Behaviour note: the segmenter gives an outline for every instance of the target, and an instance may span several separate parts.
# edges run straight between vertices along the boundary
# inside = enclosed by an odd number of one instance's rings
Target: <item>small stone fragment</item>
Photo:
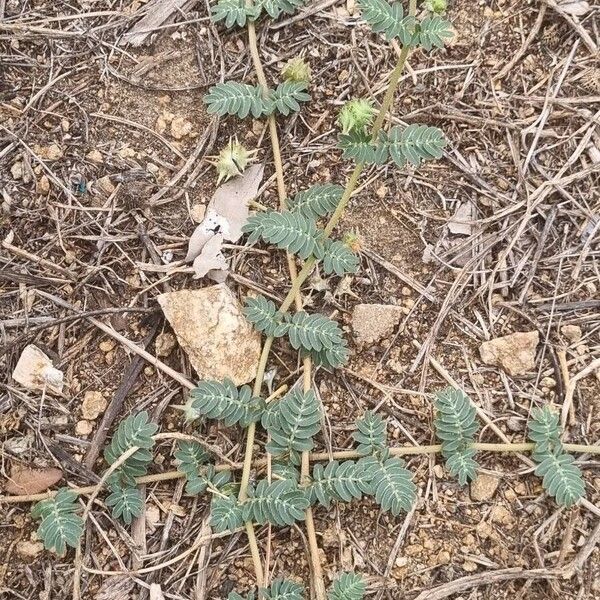
[[[502,367],[508,373],[513,376],[523,375],[533,370],[535,366],[535,358],[536,350],[539,340],[539,332],[535,331],[529,332],[519,332],[493,339],[487,342],[482,343],[479,349],[482,360],[485,364]]]
[[[99,164],[103,163],[103,157],[101,153],[96,149],[90,151],[86,156],[87,159],[94,163]]]
[[[476,563],[470,560],[466,560],[462,565],[463,569],[467,572],[472,572],[476,571],[478,567]]]
[[[485,521],[481,521],[476,527],[476,532],[480,538],[485,539],[489,538],[494,537],[495,533],[491,525]]]
[[[372,344],[390,336],[400,321],[403,314],[402,307],[393,305],[373,304],[359,304],[355,306],[352,315],[352,327],[356,342],[360,344]]]
[[[36,184],[36,192],[40,194],[47,194],[50,190],[50,183],[48,178],[46,175],[42,175]]]
[[[45,390],[52,394],[61,394],[63,386],[63,373],[54,367],[50,358],[35,345],[28,345],[24,349],[12,374],[12,378],[17,382],[27,388],[33,390]]]
[[[505,525],[512,525],[514,522],[514,518],[508,509],[501,505],[495,505],[492,509],[490,513],[490,520],[494,523]]]
[[[82,436],[87,436],[92,433],[93,429],[93,424],[89,421],[85,420],[81,420],[77,422],[75,431],[77,435]]]
[[[22,558],[29,559],[33,559],[37,557],[44,549],[43,543],[38,541],[35,542],[26,540],[24,541],[18,542],[17,547],[16,545],[17,552]]]
[[[157,336],[155,344],[156,354],[159,357],[166,357],[172,352],[176,345],[176,338],[172,333],[168,332],[163,332]]]
[[[167,124],[164,118],[165,117],[159,116],[156,121],[155,128],[156,129],[157,133],[162,134],[166,131],[167,127]]]
[[[221,381],[228,377],[238,386],[252,381],[256,374],[261,345],[259,333],[252,327],[243,314],[237,298],[225,283],[212,286],[195,290],[183,290],[162,294],[157,299],[181,346],[188,355],[191,363],[200,378]]]
[[[84,394],[84,399],[82,403],[82,415],[84,419],[93,421],[103,414],[107,407],[107,401],[100,391],[89,391]]]
[[[17,161],[12,165],[11,170],[11,174],[13,178],[13,179],[17,180],[22,178],[23,176],[23,164],[21,161]]]
[[[63,152],[61,148],[56,144],[52,144],[48,146],[34,146],[34,151],[41,159],[46,160],[54,161],[59,159],[63,156]]]
[[[94,188],[106,196],[110,196],[114,192],[116,188],[112,182],[110,176],[106,175],[98,179],[94,183]]]
[[[99,345],[99,349],[103,352],[106,353],[111,351],[115,348],[116,344],[115,340],[111,339],[107,340],[103,340]]]
[[[471,484],[471,498],[475,501],[488,501],[494,496],[499,484],[499,478],[488,474],[480,473],[477,477]]]
[[[565,325],[561,327],[561,332],[567,340],[573,343],[576,343],[580,341],[582,337],[582,331],[580,327],[576,325]]]
[[[171,134],[174,138],[178,140],[190,134],[192,130],[192,123],[188,121],[182,117],[177,117],[172,120],[170,128]]]

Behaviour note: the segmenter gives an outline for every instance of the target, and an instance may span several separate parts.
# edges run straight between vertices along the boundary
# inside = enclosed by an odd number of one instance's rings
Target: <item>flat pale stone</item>
[[[24,349],[12,374],[14,380],[28,389],[33,390],[45,390],[50,394],[61,395],[63,387],[63,373],[59,370],[53,367],[51,359],[35,345],[28,345]]]
[[[539,332],[535,331],[529,332],[519,332],[493,339],[487,342],[482,343],[479,349],[481,357],[484,363],[489,365],[502,367],[508,373],[513,376],[523,375],[534,370],[536,350],[539,340]]]
[[[475,501],[488,501],[494,496],[499,484],[499,478],[491,475],[480,473],[477,477],[471,484],[471,498]]]
[[[224,283],[197,290],[183,290],[162,294],[157,299],[166,317],[174,330],[180,345],[187,354],[194,369],[200,378],[221,381],[229,377],[237,386],[247,383],[255,379],[261,348],[260,334],[252,327],[243,314],[240,305],[232,291]]]
[[[372,304],[359,304],[354,307],[352,315],[352,328],[356,342],[360,344],[372,344],[392,335],[393,331],[400,321],[403,314],[402,307],[394,305]]]

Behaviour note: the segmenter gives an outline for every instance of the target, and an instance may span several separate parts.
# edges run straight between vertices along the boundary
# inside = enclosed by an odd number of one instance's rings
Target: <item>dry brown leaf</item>
[[[62,472],[59,468],[36,469],[16,464],[12,467],[11,474],[5,487],[5,491],[9,494],[14,495],[24,495],[35,494],[43,492],[56,483],[62,478]]]
[[[164,596],[160,585],[155,583],[151,583],[149,594],[150,600],[164,600]]]
[[[219,283],[223,282],[226,277],[226,273],[228,269],[228,264],[221,251],[223,242],[223,234],[216,234],[205,244],[200,254],[194,259],[193,266],[195,273],[195,278],[201,278],[207,275]]]
[[[206,212],[205,218],[195,229],[190,239],[188,247],[188,251],[184,260],[187,262],[193,261],[201,252],[207,242],[217,233],[221,233],[225,234],[229,228],[229,224],[225,218],[217,214],[213,207],[209,207]]]
[[[114,600],[124,598],[129,598],[129,595],[133,588],[135,583],[131,577],[124,575],[107,577],[103,582],[100,588],[96,594],[93,600]]]
[[[184,262],[190,262],[198,256],[208,241],[217,233],[223,234],[223,239],[232,242],[237,242],[242,236],[242,228],[248,219],[248,202],[256,197],[263,175],[264,169],[262,165],[252,165],[241,175],[230,180],[219,187],[208,204],[204,218],[192,234]]]
[[[229,232],[224,232],[224,238],[229,241],[236,242],[242,235],[242,227],[247,221],[249,212],[248,202],[256,197],[263,175],[264,169],[262,165],[252,165],[240,176],[235,177],[222,185],[217,189],[209,204],[209,208],[213,207],[217,214],[225,218],[229,224]]]
[[[469,200],[461,204],[456,210],[454,214],[448,222],[448,228],[451,234],[469,236],[472,232],[473,210],[473,205]]]
[[[560,9],[566,13],[572,16],[584,16],[591,8],[588,2],[584,0],[563,0],[559,4]]]

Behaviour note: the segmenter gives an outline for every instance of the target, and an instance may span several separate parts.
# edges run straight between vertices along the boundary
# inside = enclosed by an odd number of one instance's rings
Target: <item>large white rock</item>
[[[187,354],[193,367],[201,379],[223,380],[228,377],[237,385],[248,383],[255,378],[261,347],[260,335],[244,317],[240,305],[232,291],[224,283],[197,290],[182,290],[158,295],[158,301],[165,315],[172,327],[181,346]]]

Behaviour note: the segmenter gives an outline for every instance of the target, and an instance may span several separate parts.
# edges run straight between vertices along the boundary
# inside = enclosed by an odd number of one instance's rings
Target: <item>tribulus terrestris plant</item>
[[[317,264],[329,276],[356,272],[360,262],[352,243],[331,238],[366,166],[392,163],[401,168],[420,166],[423,161],[441,158],[446,141],[440,129],[424,124],[384,127],[409,52],[418,48],[425,52],[440,48],[452,35],[451,25],[443,17],[446,1],[428,0],[418,16],[416,0],[410,0],[406,11],[401,1],[357,0],[362,16],[374,33],[399,42],[401,50],[381,105],[368,98],[351,99],[341,108],[337,121],[340,129],[338,145],[343,157],[355,164],[346,183],[321,182],[288,199],[279,147],[277,120],[298,112],[309,99],[310,67],[302,57],[293,59],[282,69],[282,81],[269,85],[258,55],[255,26],[265,14],[274,19],[299,9],[302,0],[219,0],[212,8],[212,19],[228,28],[246,27],[258,84],[230,80],[211,87],[204,99],[210,114],[268,119],[280,206],[253,214],[244,228],[249,244],[267,243],[287,252],[291,289],[280,306],[261,296],[246,299],[245,316],[265,337],[254,387],[237,387],[230,381],[200,381],[183,408],[187,423],[213,419],[246,430],[246,448],[241,478],[234,478],[230,465],[219,465],[200,439],[181,434],[174,454],[188,494],[210,494],[211,525],[216,532],[246,530],[255,570],[257,591],[230,593],[229,600],[251,599],[296,600],[307,597],[305,587],[287,579],[266,582],[254,526],[269,523],[282,528],[305,520],[311,558],[312,587],[317,600],[360,600],[365,594],[365,580],[357,573],[340,573],[327,593],[322,575],[312,508],[329,509],[334,502],[350,502],[368,496],[393,516],[411,510],[417,500],[417,487],[401,456],[442,451],[449,471],[462,486],[477,476],[478,464],[474,458],[478,450],[515,451],[531,450],[545,489],[560,505],[571,506],[585,496],[583,477],[568,451],[583,451],[581,447],[561,443],[558,416],[547,407],[533,412],[529,426],[530,444],[477,444],[478,423],[475,407],[464,392],[450,387],[435,394],[435,433],[442,446],[389,447],[386,421],[377,413],[367,412],[356,422],[355,449],[333,456],[314,453],[323,419],[323,408],[312,387],[312,365],[332,370],[346,363],[348,351],[340,326],[325,315],[303,311],[302,286]],[[102,482],[110,489],[105,501],[115,517],[128,524],[144,510],[137,486],[146,479],[158,428],[143,411],[122,421],[103,455],[109,468]],[[89,504],[82,519],[75,491],[63,489],[33,507],[33,516],[41,521],[38,532],[47,548],[63,555],[68,546],[79,547]],[[273,339],[284,337],[303,360],[303,377],[287,393],[265,398],[261,391]],[[235,139],[215,159],[219,181],[241,174],[256,152],[244,149]],[[253,455],[258,426],[262,431],[271,466],[268,477]]]

